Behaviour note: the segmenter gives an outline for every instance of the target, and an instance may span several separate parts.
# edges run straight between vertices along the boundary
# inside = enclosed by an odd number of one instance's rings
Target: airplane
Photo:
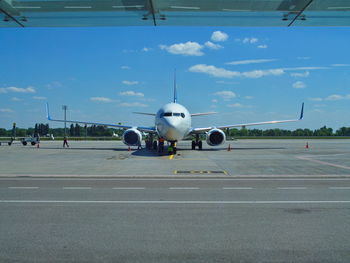
[[[174,88],[174,97],[173,102],[166,104],[157,111],[157,113],[133,112],[136,114],[155,116],[155,125],[151,127],[132,126],[104,123],[82,121],[70,120],[64,120],[54,119],[50,116],[48,103],[46,104],[47,118],[49,121],[73,123],[76,123],[88,125],[97,125],[113,127],[125,129],[125,130],[122,136],[123,143],[129,146],[140,146],[142,141],[142,135],[146,133],[150,134],[152,144],[157,148],[157,141],[153,142],[153,136],[155,135],[169,142],[173,149],[173,153],[176,154],[176,143],[185,138],[192,136],[194,137],[191,146],[193,151],[197,148],[202,151],[202,142],[199,135],[202,134],[206,134],[206,141],[209,146],[218,146],[225,143],[226,139],[225,133],[222,131],[225,129],[237,127],[242,127],[271,124],[293,122],[301,121],[303,119],[304,103],[302,103],[300,116],[298,119],[286,120],[279,120],[249,123],[233,124],[217,126],[194,128],[191,125],[191,118],[194,117],[213,114],[217,112],[193,113],[191,115],[185,107],[177,102],[176,82]]]

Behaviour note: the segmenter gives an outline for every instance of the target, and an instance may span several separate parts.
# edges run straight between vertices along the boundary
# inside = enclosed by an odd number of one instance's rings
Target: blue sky
[[[350,126],[350,54],[348,50],[350,42],[349,28],[304,28],[300,27],[288,28],[185,27],[116,27],[112,28],[50,28],[0,29],[0,40],[1,59],[0,68],[0,127],[10,128],[14,121],[20,127],[32,127],[37,122],[45,122],[45,102],[49,101],[52,116],[58,118],[63,116],[62,105],[69,105],[68,119],[117,123],[132,125],[154,125],[153,117],[134,115],[133,111],[155,112],[164,104],[172,100],[173,77],[175,67],[177,69],[178,101],[192,112],[218,111],[216,116],[197,117],[193,122],[193,126],[224,125],[229,124],[295,118],[299,115],[301,103],[305,101],[305,121],[297,123],[265,126],[260,128],[317,128],[326,125],[336,129],[342,126]],[[50,123],[53,128],[62,124]]]

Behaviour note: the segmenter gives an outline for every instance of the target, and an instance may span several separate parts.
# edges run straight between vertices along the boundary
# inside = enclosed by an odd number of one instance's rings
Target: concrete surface
[[[177,155],[170,158],[166,155],[161,157],[154,151],[137,150],[133,147],[131,152],[122,142],[108,141],[89,141],[83,142],[70,141],[70,148],[62,149],[62,142],[50,141],[42,142],[39,148],[17,144],[10,146],[4,145],[0,147],[0,175],[73,175],[158,176],[186,176],[190,175],[209,176],[313,176],[345,176],[350,175],[350,140],[312,140],[308,141],[310,148],[306,149],[306,140],[239,140],[227,142],[223,147],[211,147],[205,144],[202,151],[197,151],[190,150],[190,141],[183,141],[178,144],[179,151]],[[233,150],[226,151],[229,144]]]

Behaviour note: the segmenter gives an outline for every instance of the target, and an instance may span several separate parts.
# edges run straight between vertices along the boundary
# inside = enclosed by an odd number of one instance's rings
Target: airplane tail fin
[[[49,111],[49,105],[50,104],[46,103],[46,109],[47,119],[50,120],[51,120],[51,117]]]
[[[303,119],[304,109],[304,103],[303,101],[302,106],[299,120],[302,120]]]
[[[176,77],[176,70],[175,68],[174,75],[174,95],[173,102],[176,103],[177,103],[177,92]]]

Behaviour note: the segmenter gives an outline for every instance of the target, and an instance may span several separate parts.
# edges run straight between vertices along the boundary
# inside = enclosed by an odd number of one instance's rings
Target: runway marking
[[[300,190],[307,189],[307,187],[277,187],[277,189],[284,190]]]
[[[111,189],[118,190],[142,190],[146,188],[144,187],[114,187]]]
[[[54,181],[108,181],[199,181],[197,180],[204,181],[350,181],[350,175],[343,175],[349,178],[341,178],[337,177],[333,178],[297,178],[280,178],[282,177],[291,175],[271,175],[279,178],[270,177],[266,178],[253,177],[252,175],[247,175],[253,178],[241,178],[237,177],[227,178],[229,177],[221,178],[205,178],[201,177],[191,178],[170,178],[171,176],[169,174],[169,178],[159,177],[150,177],[126,178],[112,178],[114,177],[106,178],[94,178],[99,176],[103,177],[106,175],[94,175],[90,178],[82,177],[80,178],[76,176],[60,178],[55,177],[56,178],[45,177],[47,178],[29,177],[19,177],[11,178],[13,177],[4,178],[0,178],[0,181]],[[314,175],[298,175],[301,176],[316,176]],[[242,175],[236,175],[239,176],[244,176]],[[326,175],[320,175],[323,176],[328,176]],[[337,176],[335,175],[329,175],[332,176]],[[55,175],[50,175],[54,177]]]
[[[8,189],[37,189],[40,187],[8,187]]]
[[[166,201],[152,200],[126,200],[122,201],[116,200],[0,200],[0,203],[65,203],[100,204],[350,204],[350,200],[309,200],[277,201],[268,201],[270,200],[263,201],[259,200],[243,201],[210,201],[188,200],[184,201],[170,200]]]
[[[350,187],[328,187],[329,189],[336,190],[350,190]]]
[[[226,190],[250,190],[254,188],[252,187],[224,187],[221,189]]]
[[[92,189],[92,187],[63,187],[64,190],[85,190]]]
[[[350,170],[350,167],[342,165],[335,164],[331,163],[318,160],[313,159],[312,160],[310,155],[310,157],[306,156],[299,156],[295,158],[303,160],[305,160],[316,163],[320,164],[334,167],[339,168]]]
[[[169,158],[170,160],[173,159],[174,155],[170,155]]]
[[[197,190],[201,188],[197,187],[170,187],[167,189],[172,190]]]

